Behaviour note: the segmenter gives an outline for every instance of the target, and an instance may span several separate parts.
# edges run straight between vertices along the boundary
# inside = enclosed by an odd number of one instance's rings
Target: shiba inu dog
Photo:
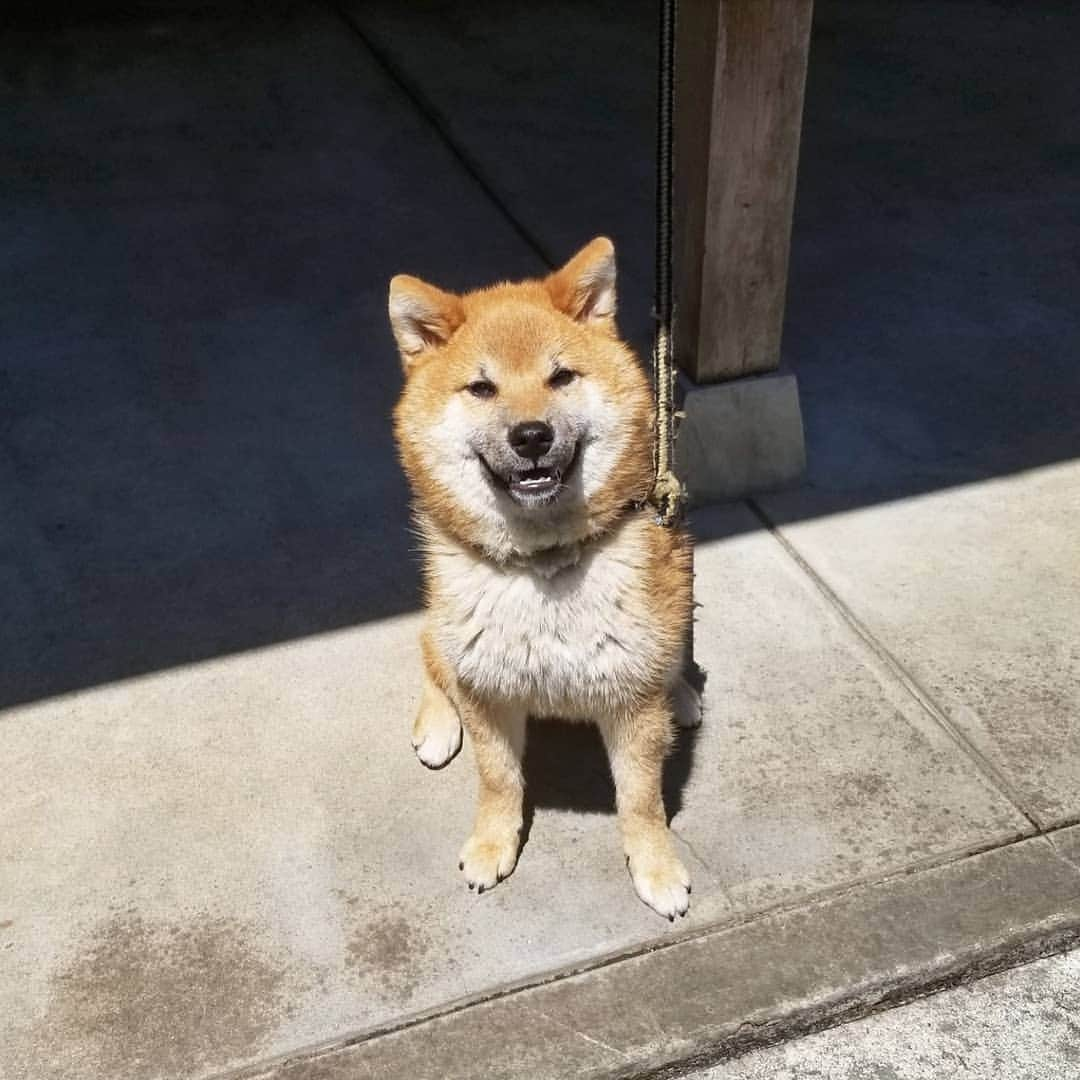
[[[674,849],[662,802],[661,774],[677,711],[688,725],[700,717],[700,700],[681,676],[692,602],[690,541],[682,530],[660,527],[645,504],[652,480],[652,395],[646,376],[615,329],[615,257],[611,241],[599,237],[549,277],[453,295],[410,276],[395,276],[390,285],[389,316],[405,371],[405,385],[393,417],[400,456],[413,491],[425,565],[428,619],[422,637],[424,684],[411,741],[422,763],[434,769],[447,764],[459,750],[464,726],[474,747],[480,792],[474,830],[459,854],[468,888],[489,889],[512,872],[518,858],[524,794],[522,764],[527,716],[593,721],[603,734],[615,783],[617,810],[629,871],[640,899],[670,920],[687,912],[691,882]]]

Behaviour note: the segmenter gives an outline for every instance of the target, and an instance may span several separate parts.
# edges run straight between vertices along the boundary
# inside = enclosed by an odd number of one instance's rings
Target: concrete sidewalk
[[[785,348],[803,387],[811,473],[803,489],[697,513],[697,657],[709,674],[705,726],[682,738],[666,779],[667,808],[695,882],[690,918],[671,929],[634,899],[620,853],[605,759],[589,729],[536,726],[526,765],[534,821],[513,878],[480,898],[464,889],[454,861],[472,815],[469,753],[437,775],[421,769],[407,741],[418,692],[418,586],[387,418],[400,379],[384,315],[385,281],[403,269],[455,288],[538,271],[597,232],[617,238],[628,333],[646,341],[651,244],[651,7],[362,5],[165,14],[13,32],[4,46],[0,295],[0,657],[0,1075],[11,1080],[383,1076],[625,1076],[728,1055],[1075,943],[1080,925],[1080,568],[1075,540],[1080,501],[1079,269],[1059,225],[1080,210],[1074,82],[1062,78],[1079,16],[1034,3],[1021,13],[818,3]]]

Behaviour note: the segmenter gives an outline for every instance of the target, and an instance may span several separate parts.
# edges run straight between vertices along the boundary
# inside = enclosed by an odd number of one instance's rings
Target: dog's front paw
[[[449,700],[443,696],[432,695],[425,699],[414,724],[412,739],[412,745],[420,761],[430,769],[442,768],[454,758],[462,746],[462,726],[457,711]]]
[[[469,888],[481,893],[493,887],[512,872],[516,864],[519,847],[519,835],[515,829],[512,833],[477,831],[467,840],[460,853],[458,866],[464,873]]]
[[[670,921],[674,921],[675,916],[685,916],[689,906],[690,884],[689,874],[671,849],[670,843],[665,836],[663,844],[642,845],[628,855],[628,867],[636,892],[643,902]]]

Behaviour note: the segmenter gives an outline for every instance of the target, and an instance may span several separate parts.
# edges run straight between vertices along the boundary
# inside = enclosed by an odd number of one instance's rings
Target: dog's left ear
[[[589,243],[561,268],[547,277],[545,284],[555,306],[576,320],[615,333],[614,319],[616,307],[616,270],[614,246],[609,238],[599,237]]]

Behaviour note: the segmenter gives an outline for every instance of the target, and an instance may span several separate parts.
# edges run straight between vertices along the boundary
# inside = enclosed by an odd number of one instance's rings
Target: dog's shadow
[[[529,719],[524,769],[526,784],[522,846],[527,844],[536,808],[555,808],[587,813],[615,814],[615,791],[606,751],[598,729],[594,724]],[[671,752],[665,762],[662,788],[666,815],[669,822],[682,808],[682,793],[691,771],[693,752],[700,728],[678,730]]]

